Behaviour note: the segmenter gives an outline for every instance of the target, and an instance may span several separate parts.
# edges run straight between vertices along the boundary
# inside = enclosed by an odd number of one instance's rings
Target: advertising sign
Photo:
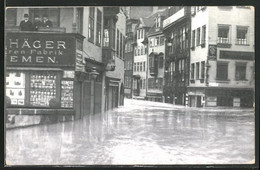
[[[208,51],[209,49],[208,54],[208,59],[211,60],[216,60],[217,56],[217,45],[209,45],[209,47]]]
[[[68,66],[75,66],[75,42],[74,38],[71,34],[49,33],[15,33],[9,32],[6,36],[6,62],[7,66],[43,66],[47,67]]]

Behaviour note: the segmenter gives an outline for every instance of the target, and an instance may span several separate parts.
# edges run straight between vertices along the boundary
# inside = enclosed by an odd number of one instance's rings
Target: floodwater
[[[133,165],[166,164],[170,165],[189,164],[247,164],[254,163],[255,143],[254,144],[255,124],[255,118],[253,109],[219,109],[187,108],[180,106],[176,106],[169,104],[126,99],[125,105],[111,111],[102,114],[88,115],[84,119],[69,122],[16,129],[11,129],[6,131],[6,161],[7,165]]]

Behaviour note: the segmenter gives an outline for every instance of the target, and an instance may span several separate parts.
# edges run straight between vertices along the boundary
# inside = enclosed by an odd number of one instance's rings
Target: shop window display
[[[67,81],[63,80],[62,82],[61,80],[61,107],[70,108],[74,107],[73,106],[73,81]]]
[[[8,72],[6,76],[6,96],[10,97],[11,101],[11,105],[24,105],[25,103],[25,75],[24,73],[16,72]]]
[[[30,75],[30,104],[33,106],[42,106],[44,107],[49,106],[49,102],[52,98],[56,98],[56,75],[52,73],[48,73],[36,74],[34,73]]]

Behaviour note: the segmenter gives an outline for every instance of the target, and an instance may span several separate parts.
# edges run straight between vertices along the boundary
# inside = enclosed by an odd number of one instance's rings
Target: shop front
[[[106,96],[105,100],[106,106],[105,104],[106,111],[109,110],[113,110],[111,109],[116,108],[120,105],[118,104],[121,103],[120,98],[121,94],[119,90],[120,84],[120,79],[113,78],[109,77],[106,77]]]
[[[160,102],[164,102],[163,96],[162,93],[159,93],[147,92],[147,100],[150,101]]]
[[[6,110],[8,114],[17,117],[16,120],[20,119],[23,123],[20,124],[38,124],[46,121],[53,122],[60,120],[67,120],[78,119],[83,116],[83,111],[82,106],[84,93],[81,92],[84,87],[84,81],[88,74],[84,69],[85,62],[83,55],[82,45],[84,37],[80,34],[66,33],[14,32],[8,32],[6,36],[6,74],[6,94]]]
[[[226,89],[218,88],[209,88],[205,90],[206,100],[206,106],[213,106],[232,107],[253,107],[254,94],[253,89],[248,89],[230,88]]]

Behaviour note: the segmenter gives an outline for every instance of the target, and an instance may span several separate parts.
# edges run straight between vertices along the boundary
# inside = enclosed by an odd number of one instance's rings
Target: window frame
[[[89,14],[88,29],[88,41],[92,43],[94,43],[94,38],[95,22],[95,7],[89,7]]]

